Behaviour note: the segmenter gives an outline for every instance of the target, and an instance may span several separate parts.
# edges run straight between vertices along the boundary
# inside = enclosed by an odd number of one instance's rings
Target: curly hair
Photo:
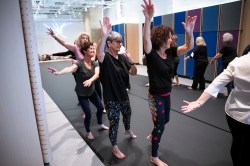
[[[151,36],[152,46],[154,49],[159,50],[162,45],[169,39],[169,35],[170,33],[173,34],[173,29],[166,25],[159,25],[161,26],[154,27],[151,32]]]
[[[81,44],[81,40],[82,36],[87,36],[88,40],[89,43],[90,40],[90,36],[85,32],[81,32],[78,36],[76,40],[75,39],[75,44],[78,46],[82,45]]]
[[[87,41],[88,42],[83,42],[85,43],[81,45],[80,53],[81,52],[84,56],[84,51],[87,51],[89,49],[87,48],[91,48],[89,47],[94,45],[94,43],[93,42]]]

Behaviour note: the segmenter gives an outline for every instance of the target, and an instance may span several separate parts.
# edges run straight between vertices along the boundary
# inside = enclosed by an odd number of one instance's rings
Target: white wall
[[[13,0],[9,1],[0,1],[0,18],[1,22],[0,41],[1,56],[0,65],[0,76],[1,80],[0,87],[0,166],[40,166],[44,165],[43,163],[35,116],[30,83],[28,72],[27,62],[25,49],[20,11],[19,0]]]
[[[53,53],[67,51],[67,49],[59,44],[56,40],[46,33],[47,31],[47,27],[51,28],[57,33],[58,37],[59,37],[69,43],[73,44],[75,40],[82,31],[84,31],[84,26],[82,22],[77,21],[72,21],[68,20],[70,21],[36,21],[35,24],[36,31],[37,37],[36,35],[37,40],[38,52],[40,54],[51,54]]]

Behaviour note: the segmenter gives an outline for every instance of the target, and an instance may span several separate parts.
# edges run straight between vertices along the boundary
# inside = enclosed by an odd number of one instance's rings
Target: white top
[[[215,97],[217,97],[218,94],[220,90],[221,89],[229,82],[233,80],[234,82],[234,88],[231,92],[226,102],[225,109],[225,111],[229,116],[238,121],[250,125],[250,51],[248,54],[240,57],[235,58],[221,74],[215,78],[215,80],[209,85],[205,91],[211,95]]]

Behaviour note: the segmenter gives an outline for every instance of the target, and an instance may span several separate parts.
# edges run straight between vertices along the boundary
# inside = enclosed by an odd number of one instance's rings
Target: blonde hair
[[[201,45],[206,46],[206,43],[203,37],[197,37],[196,40],[196,45]]]
[[[88,40],[89,43],[90,41],[90,36],[85,32],[81,32],[78,36],[76,40],[75,39],[75,43],[77,46],[81,46],[81,40],[82,36],[87,36]]]

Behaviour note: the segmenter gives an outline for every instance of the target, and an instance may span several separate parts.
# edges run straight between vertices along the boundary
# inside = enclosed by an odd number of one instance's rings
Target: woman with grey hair
[[[223,34],[223,45],[219,52],[213,57],[210,63],[212,64],[214,61],[215,60],[221,57],[222,57],[221,73],[223,70],[227,68],[228,64],[236,57],[237,57],[237,50],[235,46],[233,46],[233,35],[230,33],[227,33]],[[226,85],[227,89],[227,95],[229,95],[232,89],[233,85],[233,80]]]
[[[131,108],[128,93],[126,89],[129,77],[129,75],[137,75],[137,70],[132,58],[128,54],[124,55],[118,53],[122,45],[122,36],[117,32],[111,31],[111,24],[108,17],[104,17],[102,22],[100,22],[101,26],[101,38],[97,46],[97,56],[100,66],[100,79],[103,86],[103,93],[104,103],[110,125],[109,136],[112,146],[112,152],[117,158],[122,159],[126,157],[119,149],[117,145],[117,137],[119,122],[120,113],[122,113],[125,130],[124,134],[129,135],[133,139],[137,137],[130,129],[131,113]],[[106,45],[106,51],[104,49]]]

